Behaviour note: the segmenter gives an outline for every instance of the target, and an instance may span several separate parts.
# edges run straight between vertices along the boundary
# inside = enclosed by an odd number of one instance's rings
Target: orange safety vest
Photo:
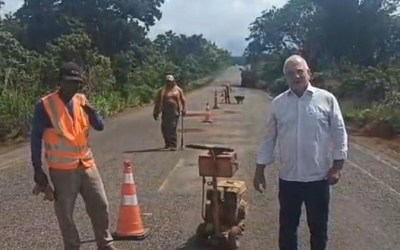
[[[45,149],[45,159],[49,168],[67,170],[76,169],[81,164],[88,168],[96,165],[95,164],[92,151],[88,144],[88,137],[90,125],[88,117],[80,105],[84,105],[87,99],[84,94],[77,94],[72,98],[74,119],[72,119],[68,111],[66,106],[59,96],[59,91],[56,91],[42,98],[42,100],[45,110],[49,117],[53,127],[45,129],[43,137]]]

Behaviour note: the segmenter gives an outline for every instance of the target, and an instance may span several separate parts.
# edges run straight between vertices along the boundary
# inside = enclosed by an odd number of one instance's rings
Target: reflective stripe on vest
[[[68,152],[78,153],[86,150],[90,148],[86,145],[80,146],[71,146],[66,144],[64,139],[59,141],[61,142],[57,145],[53,145],[46,143],[44,143],[45,149],[49,151],[53,151],[56,150]]]
[[[75,158],[67,157],[52,155],[48,155],[46,158],[48,162],[55,163],[67,164],[69,163],[73,164],[74,163],[79,163],[79,161],[80,159]],[[86,152],[86,153],[81,160],[83,161],[87,161],[92,159],[91,158],[93,157],[92,151],[90,150]]]
[[[49,104],[51,113],[54,118],[55,116],[55,120],[59,120],[60,118],[60,117],[57,111],[56,104],[54,98],[49,98]],[[63,132],[58,123],[53,124],[53,125],[56,130],[60,135],[64,133]]]

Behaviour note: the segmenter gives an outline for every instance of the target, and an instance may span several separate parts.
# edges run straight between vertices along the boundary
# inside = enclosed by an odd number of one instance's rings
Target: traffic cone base
[[[127,235],[119,234],[116,232],[113,234],[112,235],[113,239],[116,240],[121,240],[119,241],[127,240],[131,240],[138,241],[146,239],[150,234],[150,232],[151,232],[149,228],[144,228],[142,232],[141,233],[129,234]]]

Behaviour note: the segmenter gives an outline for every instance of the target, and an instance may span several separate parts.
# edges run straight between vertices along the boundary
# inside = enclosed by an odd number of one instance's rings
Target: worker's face
[[[82,85],[82,81],[72,80],[65,80],[65,79],[61,81],[60,87],[62,91],[65,96],[70,97],[74,96],[80,89]]]
[[[174,86],[174,81],[168,81],[167,79],[166,84],[169,88],[170,87]]]
[[[285,69],[285,77],[290,87],[300,86],[307,86],[310,80],[310,71],[307,66],[303,61],[299,60],[295,60],[295,61],[288,62]]]

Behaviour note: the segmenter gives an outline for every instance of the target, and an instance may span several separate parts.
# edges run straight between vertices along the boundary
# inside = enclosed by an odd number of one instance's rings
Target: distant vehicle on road
[[[255,88],[258,80],[257,74],[248,67],[246,68],[239,69],[241,70],[241,85],[242,87],[251,88]]]

